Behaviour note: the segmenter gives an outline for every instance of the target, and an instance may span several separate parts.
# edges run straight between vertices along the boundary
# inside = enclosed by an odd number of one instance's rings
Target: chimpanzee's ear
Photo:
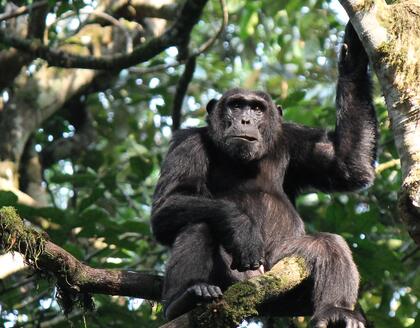
[[[206,109],[209,115],[211,113],[216,106],[217,102],[217,100],[215,99],[211,99],[208,104],[207,103]]]
[[[282,115],[283,117],[283,109],[281,105],[277,105],[277,109],[281,117]]]

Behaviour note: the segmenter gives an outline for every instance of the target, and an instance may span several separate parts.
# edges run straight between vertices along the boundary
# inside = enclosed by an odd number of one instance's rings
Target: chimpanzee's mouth
[[[236,139],[245,141],[250,142],[254,142],[258,140],[256,137],[245,135],[239,135],[235,136],[232,136],[232,139]]]

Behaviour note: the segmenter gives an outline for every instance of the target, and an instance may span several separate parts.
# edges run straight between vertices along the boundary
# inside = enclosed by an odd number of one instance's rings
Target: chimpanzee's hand
[[[339,60],[339,71],[340,77],[346,77],[355,78],[362,77],[366,76],[368,63],[368,57],[362,44],[358,36],[351,23],[349,21],[345,30],[344,43],[341,49]]]
[[[231,269],[236,269],[239,271],[256,270],[263,264],[264,250],[264,242],[262,238],[260,230],[251,223],[236,227],[233,231],[229,245],[226,246],[227,250],[232,256],[232,260]]]

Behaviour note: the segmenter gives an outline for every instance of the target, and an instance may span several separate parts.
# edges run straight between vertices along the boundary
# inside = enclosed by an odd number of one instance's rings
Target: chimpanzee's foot
[[[365,320],[359,312],[337,307],[331,306],[323,309],[314,315],[312,319],[312,327],[317,328],[365,328],[366,324]]]
[[[165,316],[169,321],[193,309],[197,304],[205,302],[209,302],[222,296],[223,294],[221,290],[218,286],[210,285],[206,283],[197,283],[186,290],[178,296],[175,296],[171,301],[166,304],[165,309]]]

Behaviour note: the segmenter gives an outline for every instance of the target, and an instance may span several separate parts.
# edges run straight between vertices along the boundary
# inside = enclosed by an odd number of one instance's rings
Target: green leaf
[[[18,200],[18,198],[13,192],[9,191],[0,191],[0,207],[5,206],[12,206],[16,204]]]
[[[148,159],[143,157],[137,156],[135,157],[131,157],[129,161],[132,172],[140,179],[138,180],[143,180],[152,173],[153,167],[153,163]]]
[[[99,222],[104,220],[105,221],[109,220],[110,218],[109,214],[105,209],[97,207],[93,207],[95,208],[89,208],[80,213],[80,219],[84,222],[93,222],[97,221]]]
[[[51,178],[51,182],[59,184],[69,183],[73,184],[78,187],[89,186],[94,185],[95,181],[97,180],[97,176],[94,173],[90,172],[86,172],[82,173],[68,174],[57,173]]]
[[[95,203],[98,199],[104,195],[105,189],[104,187],[100,186],[94,188],[89,196],[82,199],[79,206],[79,211],[83,211],[87,208]]]
[[[122,224],[121,227],[123,231],[131,232],[135,232],[143,235],[146,236],[150,235],[150,226],[148,223],[137,221],[129,221]]]
[[[304,90],[298,90],[293,92],[287,97],[287,98],[282,101],[282,106],[286,109],[290,106],[295,106],[302,100],[303,100],[306,94],[306,91]]]
[[[258,1],[253,1],[255,2],[248,2],[245,7],[242,11],[241,13],[240,30],[240,37],[244,39],[253,35],[255,31],[255,28],[259,21],[258,14],[259,5]]]

